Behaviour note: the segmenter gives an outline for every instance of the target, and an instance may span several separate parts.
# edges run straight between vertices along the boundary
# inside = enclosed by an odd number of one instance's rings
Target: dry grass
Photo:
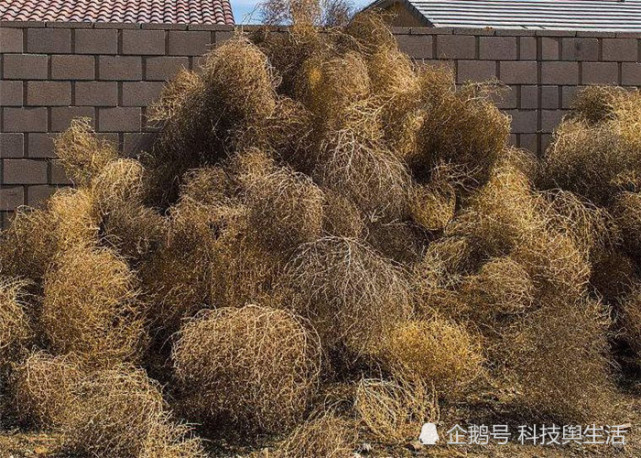
[[[402,444],[415,439],[419,436],[421,427],[427,421],[436,421],[439,413],[435,394],[429,390],[428,386],[417,380],[407,381],[402,379],[397,381],[387,380],[363,379],[358,384],[355,401],[355,408],[362,422],[379,441],[389,444]]]
[[[284,168],[273,165],[262,173],[248,172],[239,177],[245,192],[247,204],[249,208],[248,222],[252,230],[251,236],[266,248],[277,251],[285,251],[294,249],[300,244],[313,241],[321,235],[323,219],[323,193],[312,181],[308,176],[294,171],[288,168]]]
[[[400,51],[394,46],[382,45],[372,54],[367,57],[368,67],[372,89],[372,93],[377,97],[383,98],[383,104],[389,104],[389,110],[395,109],[390,105],[395,105],[399,98],[411,91],[417,90],[418,79],[414,65],[409,57]]]
[[[593,126],[584,121],[576,120],[567,120],[557,128],[553,142],[545,153],[544,173],[545,185],[568,190],[585,197],[600,205],[608,203],[613,191],[612,181],[621,173],[630,168],[630,158],[616,133],[607,125],[600,124]]]
[[[220,166],[208,166],[192,170],[186,174],[181,190],[180,195],[182,200],[188,200],[199,203],[203,205],[219,205],[232,203],[236,192],[237,184],[225,169]]]
[[[318,26],[333,27],[342,26],[348,23],[350,18],[352,6],[350,2],[342,0],[268,0],[260,4],[260,11],[262,23],[273,26],[278,25],[282,25],[293,24],[297,27],[308,26]]]
[[[641,193],[623,192],[616,197],[612,210],[616,223],[621,230],[623,240],[625,247],[629,253],[638,258],[641,251]]]
[[[371,249],[356,240],[333,237],[325,237],[314,243],[303,246],[287,267],[283,280],[283,286],[291,289],[291,307],[298,313],[311,320],[326,348],[333,348],[343,345],[357,354],[372,352],[380,345],[380,339],[387,327],[408,316],[411,310],[409,287],[402,272]]]
[[[609,321],[602,304],[590,300],[580,299],[574,302],[561,298],[548,298],[548,303],[542,303],[540,309],[529,316],[522,331],[506,342],[509,365],[516,375],[517,383],[515,401],[522,415],[528,418],[561,422],[579,421],[593,421],[605,417],[612,402],[612,382],[608,351],[607,332]]]
[[[410,204],[410,211],[413,221],[422,227],[429,231],[442,231],[454,217],[456,202],[456,197],[454,188],[445,184],[445,186],[423,185],[418,185],[412,188]]]
[[[98,175],[108,163],[119,158],[116,148],[110,143],[97,137],[91,126],[91,121],[88,117],[72,120],[71,127],[55,139],[55,150],[59,162],[64,168],[67,175],[75,184],[80,186],[89,184],[92,178]]]
[[[637,284],[631,292],[624,298],[622,298],[621,311],[621,324],[623,336],[636,353],[637,357],[637,361],[641,362],[641,290]]]
[[[151,301],[150,317],[152,322],[152,334],[158,334],[162,340],[178,330],[183,319],[193,314],[207,302],[209,297],[209,288],[208,281],[210,274],[209,270],[201,267],[206,258],[198,257],[192,254],[176,257],[178,250],[166,252],[161,248],[153,258],[144,267],[141,273],[144,291]]]
[[[510,169],[518,171],[521,174],[528,178],[531,183],[536,183],[540,180],[541,172],[541,163],[540,158],[530,151],[511,146],[502,151],[496,163],[495,167],[499,169]]]
[[[423,122],[425,110],[421,105],[422,96],[420,84],[421,80],[417,73],[416,69],[409,57],[397,49],[394,42],[392,46],[383,42],[371,50],[372,54],[367,55],[367,60],[373,95],[375,104],[380,106],[380,121],[383,131],[383,136],[388,147],[398,156],[402,158],[411,158],[417,150],[418,131]],[[443,73],[443,77],[451,81],[451,75]]]
[[[618,240],[617,229],[611,215],[604,209],[596,206],[590,202],[568,191],[556,190],[542,193],[544,197],[542,213],[551,220],[549,224],[571,238],[586,257],[594,256],[611,248]]]
[[[349,52],[342,56],[335,56],[323,54],[316,54],[305,60],[300,69],[297,77],[295,93],[296,99],[301,101],[316,116],[317,122],[329,129],[338,129],[344,126],[346,110],[355,104],[367,98],[370,92],[370,81],[367,66],[362,57],[356,53]]]
[[[144,178],[145,170],[141,163],[132,159],[118,159],[107,164],[99,175],[94,178],[91,183],[91,194],[95,202],[95,206],[100,215],[103,233],[102,240],[126,258],[136,263],[149,254],[160,242],[165,228],[163,218],[153,209],[144,206]]]
[[[301,102],[281,96],[277,98],[275,111],[262,122],[250,127],[245,134],[239,141],[239,150],[254,148],[267,151],[299,172],[309,173],[314,163],[314,159],[316,155],[314,135],[314,116]]]
[[[425,276],[425,280],[430,284],[430,280],[437,279],[440,286],[445,286],[450,283],[462,274],[469,273],[477,270],[480,265],[480,260],[475,257],[476,248],[469,237],[442,237],[429,245],[422,262],[415,270],[418,276]],[[420,279],[415,281],[420,284]]]
[[[425,385],[434,387],[439,396],[449,399],[459,398],[483,373],[483,358],[479,340],[471,335],[461,326],[438,317],[434,317],[430,319],[399,322],[386,336],[380,356],[382,360],[392,373],[399,375],[409,374],[423,381]]]
[[[239,180],[240,177],[249,178],[267,174],[275,169],[275,158],[268,152],[255,148],[251,148],[240,152],[230,157],[226,163],[228,171]]]
[[[50,217],[55,223],[54,234],[58,251],[62,252],[80,245],[90,245],[98,243],[100,219],[93,195],[85,189],[64,188],[59,190],[48,200],[47,205]]]
[[[189,169],[210,164],[226,156],[243,137],[246,130],[263,122],[273,114],[276,106],[276,94],[274,89],[278,82],[264,53],[245,38],[237,36],[214,49],[207,54],[202,70],[202,75],[185,72],[179,74],[177,79],[165,92],[154,110],[154,118],[164,125],[158,144],[147,161],[150,169],[149,182],[151,189],[149,199],[156,204],[166,205],[176,200],[181,177]]]
[[[290,33],[282,33],[266,29],[256,31],[251,38],[268,57],[270,62],[281,77],[281,82],[278,87],[278,93],[293,99],[298,82],[299,71],[304,62],[313,55],[333,48],[332,44],[324,40],[324,35],[316,33],[313,27],[307,25],[293,26]]]
[[[237,37],[226,42],[212,51],[208,56],[203,66],[203,76],[205,87],[207,88],[208,106],[225,115],[224,124],[229,123],[229,128],[242,127],[236,124],[247,125],[256,120],[264,119],[272,114],[276,105],[274,88],[277,81],[267,58],[258,48],[249,41],[241,37]]]
[[[45,273],[60,252],[80,244],[85,245],[97,244],[98,240],[100,219],[92,195],[84,189],[63,188],[57,191],[49,198],[44,209],[32,209],[24,207],[19,209],[10,227],[0,235],[0,257],[3,274],[31,280],[39,284]]]
[[[332,412],[326,412],[299,425],[280,445],[274,455],[275,457],[290,458],[305,458],[313,456],[321,456],[329,458],[343,458],[351,455],[356,444],[355,426],[345,419],[338,416]]]
[[[583,89],[579,96],[572,102],[573,117],[587,121],[595,124],[616,117],[616,112],[622,100],[626,95],[624,88],[608,86],[590,86]]]
[[[103,216],[102,226],[103,230],[102,242],[110,247],[134,265],[138,265],[144,259],[148,257],[159,247],[166,232],[165,220],[155,210],[136,203],[124,203]]]
[[[381,72],[375,71],[373,78],[383,84],[389,85],[389,90],[381,94],[380,99],[382,103],[380,110],[380,117],[386,142],[396,155],[402,158],[409,163],[413,175],[419,182],[424,183],[428,181],[433,173],[432,166],[439,167],[443,166],[443,161],[439,164],[429,164],[421,154],[422,136],[421,132],[429,111],[428,101],[431,95],[438,93],[446,93],[452,90],[454,83],[453,74],[444,68],[426,67],[419,70],[415,69],[412,75],[407,72],[408,68],[403,58],[399,57],[399,51],[394,48],[383,47],[377,53],[372,56],[372,65],[387,68],[387,72]],[[389,72],[393,68],[395,69],[393,73]],[[433,172],[438,172],[438,168]]]
[[[633,285],[638,278],[635,262],[630,256],[619,250],[614,250],[602,254],[592,261],[592,271],[590,280],[590,284],[595,288],[596,292],[606,303],[613,304],[632,290]]]
[[[186,323],[173,350],[176,377],[181,387],[182,396],[186,397],[195,417],[219,422],[217,427],[230,426],[230,422],[236,425],[252,429],[256,428],[271,432],[285,431],[299,422],[317,386],[320,364],[320,350],[317,337],[300,318],[283,310],[249,305],[241,308],[224,308],[202,312],[194,319]]]
[[[218,195],[221,190],[202,187],[191,178],[187,182],[179,203],[171,208],[165,237],[151,259],[142,265],[141,272],[143,288],[150,297],[153,308],[151,312],[154,331],[160,331],[160,337],[164,339],[179,329],[182,320],[191,316],[206,305],[220,307],[240,307],[251,301],[264,300],[264,292],[269,291],[282,261],[277,253],[268,250],[255,238],[256,228],[250,225],[250,209],[234,196],[235,190],[227,195]],[[203,193],[208,195],[208,203],[197,200]],[[234,173],[228,176],[239,185],[238,174]],[[215,188],[222,184],[215,181],[208,182]],[[207,180],[207,173],[200,178]],[[255,214],[263,210],[255,208]]]
[[[54,357],[44,352],[34,352],[22,363],[17,367],[12,382],[12,389],[15,406],[20,419],[24,422],[46,429],[59,427],[66,419],[68,410],[73,408],[75,385],[86,375],[75,357],[71,355]]]
[[[339,193],[329,190],[324,190],[323,225],[323,230],[327,235],[339,237],[352,238],[359,238],[365,233],[365,222],[361,213],[353,202]]]
[[[513,404],[518,414],[526,418],[566,420],[601,415],[606,409],[611,391],[608,345],[608,323],[602,306],[584,298],[591,271],[589,256],[604,253],[617,241],[610,216],[603,210],[571,194],[560,191],[541,195],[535,193],[525,170],[509,160],[493,170],[486,185],[468,199],[466,207],[446,229],[447,238],[430,246],[423,261],[415,267],[415,282],[420,302],[419,309],[435,309],[446,316],[467,320],[483,334],[482,342],[495,383],[505,384],[508,391],[513,390]],[[560,354],[572,354],[576,361],[559,362]],[[592,381],[581,388],[586,379]]]
[[[251,236],[256,230],[249,226],[249,217],[245,212],[224,231],[217,241],[215,249],[215,259],[210,272],[209,287],[211,302],[218,307],[239,307],[255,301],[267,304],[271,302],[271,296],[276,292],[272,289],[282,269],[289,252],[276,252],[266,249]]]
[[[503,315],[519,314],[528,310],[533,306],[535,291],[534,284],[525,268],[508,256],[500,258],[491,259],[483,265],[478,274],[467,276],[463,281],[460,288],[461,302],[466,304],[469,316],[488,322],[493,318],[497,318]]]
[[[498,110],[491,101],[488,87],[476,85],[467,85],[456,91],[453,81],[450,87],[444,88],[439,85],[431,85],[431,76],[423,87],[427,92],[426,111],[418,135],[416,154],[410,159],[414,170],[430,170],[440,163],[452,164],[463,167],[468,175],[468,181],[470,185],[485,183],[489,177],[489,173],[499,154],[506,147],[510,129],[510,119]]]
[[[351,129],[346,129],[334,133],[324,147],[324,152],[313,173],[313,178],[323,186],[341,194],[353,201],[372,222],[382,218],[389,220],[403,217],[408,211],[408,197],[410,185],[410,179],[406,166],[390,152],[382,148],[380,144],[370,144],[360,137],[358,132]]]
[[[159,97],[151,106],[149,112],[149,117],[150,121],[172,121],[182,114],[184,110],[188,109],[191,97],[185,96],[194,96],[203,90],[203,83],[200,75],[196,72],[189,71],[183,68],[176,75],[174,79],[164,86]]]
[[[535,285],[539,297],[556,296],[563,296],[571,299],[579,297],[585,293],[590,276],[590,264],[571,238],[559,233],[544,231],[539,234],[528,242],[518,246],[512,254],[513,259],[525,268]]]
[[[386,104],[381,112],[381,122],[383,126],[383,137],[386,143],[396,156],[409,162],[414,176],[422,182],[427,181],[431,172],[415,160],[416,153],[418,146],[419,130],[424,121],[425,111],[420,108],[414,108],[417,104],[414,91],[408,90],[405,92],[397,94],[395,98]]]
[[[205,458],[209,456],[204,450],[202,441],[191,434],[191,429],[184,425],[180,425],[172,424],[168,418],[165,422],[161,420],[154,423],[151,427],[144,442],[138,458]]]
[[[92,193],[101,211],[109,211],[123,202],[131,201],[142,202],[143,194],[143,176],[145,172],[142,165],[139,161],[132,159],[118,159],[104,165],[100,173],[95,176],[91,182]]]
[[[383,220],[379,220],[368,223],[365,241],[379,253],[396,263],[404,265],[411,265],[420,260],[425,248],[426,241],[423,232],[412,221],[404,221],[394,220],[390,222]]]
[[[36,210],[20,206],[16,211],[10,227],[0,232],[0,262],[3,275],[14,277],[19,277],[32,280],[41,280],[57,249],[54,237],[54,225],[46,211],[40,209]]]
[[[88,121],[78,121],[56,142],[61,161],[79,188],[58,191],[41,210],[20,209],[12,227],[0,235],[0,362],[6,362],[11,405],[21,421],[58,435],[67,453],[106,457],[204,457],[209,446],[242,455],[233,443],[242,438],[254,442],[276,433],[277,456],[349,456],[358,441],[390,443],[389,455],[403,454],[398,445],[417,438],[423,421],[438,419],[437,399],[456,423],[505,414],[507,422],[600,422],[623,397],[611,396],[620,375],[631,377],[638,365],[641,204],[641,92],[591,87],[582,93],[542,159],[507,145],[509,121],[492,103],[497,83],[456,85],[450,72],[432,67],[419,68],[400,51],[382,16],[362,13],[345,28],[318,30],[325,11],[341,12],[341,1],[273,1],[296,22],[289,32],[274,28],[232,38],[209,52],[201,71],[182,71],[167,87],[149,117],[162,128],[157,143],[138,160],[122,158],[92,132]],[[198,431],[216,443],[202,444],[185,421],[199,421]],[[177,409],[177,418],[166,408],[169,400]]]
[[[158,384],[147,377],[144,370],[125,365],[114,366],[110,369],[87,372],[74,355],[54,357],[42,352],[32,354],[25,362],[18,366],[13,379],[13,393],[18,412],[22,420],[48,430],[61,434],[63,451],[93,456],[121,458],[154,457],[205,457],[199,440],[189,437],[189,428],[172,423]]]
[[[143,290],[150,299],[152,306],[150,313],[153,330],[161,332],[161,337],[165,338],[179,329],[182,319],[194,313],[205,304],[209,302],[211,270],[215,260],[214,246],[216,242],[216,233],[227,225],[235,216],[236,211],[223,205],[209,205],[196,201],[190,197],[192,192],[198,194],[192,186],[178,204],[170,208],[164,231],[158,248],[150,259],[142,265],[140,272]]]
[[[575,103],[577,110],[575,116],[564,121],[556,131],[553,142],[545,154],[545,178],[542,182],[548,186],[556,186],[576,193],[600,205],[609,205],[622,184],[635,190],[639,183],[638,178],[641,174],[640,166],[641,138],[638,133],[641,94],[637,91],[625,91],[620,89],[588,88],[579,95]]]
[[[435,310],[443,312],[450,316],[458,316],[460,310],[468,307],[458,299],[456,291],[467,274],[475,272],[481,263],[473,249],[473,245],[470,239],[462,237],[445,237],[431,243],[428,247],[422,260],[414,265],[411,274],[411,283],[415,297],[417,311],[420,316],[427,316]]]
[[[356,15],[344,31],[350,36],[353,37],[360,46],[360,50],[365,54],[372,54],[378,50],[383,49],[397,49],[397,43],[388,26],[383,15],[376,13],[367,12],[367,13]]]
[[[24,301],[25,290],[24,292],[25,283],[20,281],[13,280],[6,278],[0,278],[0,368],[5,365],[18,359],[25,353],[26,347],[34,336],[34,334]]]
[[[501,372],[506,363],[506,345],[515,333],[522,329],[524,317],[536,309],[537,304],[536,299],[540,294],[527,270],[508,255],[507,257],[491,259],[481,267],[478,273],[463,277],[456,291],[445,295],[439,308],[442,312],[466,322],[469,326],[478,331],[480,343],[489,368],[494,375]]]
[[[124,366],[112,369],[96,371],[81,379],[74,388],[74,401],[61,425],[65,446],[70,451],[108,458],[133,458],[138,457],[149,431],[162,417],[165,405],[159,385],[148,378],[144,370],[136,369]]]
[[[321,16],[321,5],[319,1],[313,0],[268,0],[260,5],[260,12],[263,23],[272,26],[290,24],[294,23],[300,26],[304,24],[309,26],[318,24]]]
[[[478,246],[477,250],[482,251],[487,257],[500,257],[508,254],[519,244],[541,231],[545,226],[546,222],[538,210],[536,204],[536,199],[532,192],[531,184],[526,176],[514,168],[496,168],[487,184],[471,197],[469,205],[446,230],[446,235],[471,237]]]
[[[46,274],[44,281],[44,296],[42,308],[42,328],[51,349],[57,353],[65,354],[73,351],[89,362],[100,366],[123,360],[138,361],[145,341],[141,304],[138,299],[137,282],[126,264],[108,249],[79,246],[66,252],[55,262],[55,267]]]
[[[232,157],[212,180],[207,172],[200,179],[191,178],[186,182],[180,203],[172,208],[172,222],[166,247],[171,253],[159,254],[156,266],[163,275],[161,301],[168,305],[167,310],[197,310],[205,303],[218,307],[239,307],[254,301],[264,302],[286,253],[279,250],[288,248],[287,243],[277,240],[278,236],[294,244],[297,236],[308,236],[320,230],[317,223],[300,221],[286,213],[286,207],[313,216],[319,210],[313,198],[318,189],[302,175],[285,168],[278,168],[270,156],[260,151],[253,149]],[[300,231],[295,234],[276,234],[269,224],[271,216],[282,218],[280,227]],[[299,203],[296,198],[301,193],[313,199]],[[281,185],[280,178],[287,192],[280,193],[272,186]],[[270,189],[260,189],[259,182],[272,185]],[[156,274],[150,270],[151,281],[155,282]],[[198,195],[207,196],[204,202],[198,199]],[[270,233],[259,234],[261,227]],[[278,204],[276,208],[268,208],[271,203]]]
[[[201,74],[182,69],[172,81],[165,86],[158,100],[150,108],[149,113],[150,120],[164,126],[157,142],[150,154],[144,157],[144,162],[149,171],[145,184],[147,188],[147,200],[154,205],[167,205],[176,199],[179,185],[175,180],[191,168],[198,166],[206,149],[204,146],[211,142],[211,133],[212,127],[205,113],[206,88]]]

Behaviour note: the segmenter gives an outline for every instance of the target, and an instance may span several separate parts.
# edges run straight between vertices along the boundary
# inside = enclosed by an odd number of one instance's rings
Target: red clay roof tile
[[[234,19],[229,0],[72,0],[0,0],[0,21],[32,21],[55,22],[114,22],[137,23],[170,23],[234,25]]]

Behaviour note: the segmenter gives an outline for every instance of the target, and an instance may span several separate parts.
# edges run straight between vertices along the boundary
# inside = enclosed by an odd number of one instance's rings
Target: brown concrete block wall
[[[234,35],[228,26],[198,26],[146,24],[59,24],[35,23],[0,23],[0,225],[5,224],[16,207],[23,204],[36,205],[58,187],[71,184],[62,170],[53,160],[53,137],[68,127],[73,117],[90,117],[100,135],[116,143],[127,154],[134,154],[153,139],[153,130],[145,125],[147,108],[161,91],[163,84],[182,68],[196,68],[207,50]],[[494,98],[497,105],[512,117],[512,143],[537,152],[543,151],[551,139],[552,131],[570,107],[578,88],[591,84],[641,85],[641,35],[628,34],[509,30],[461,29],[441,29],[394,27],[400,48],[420,64],[443,66],[452,70],[458,83],[498,78],[510,89]]]
[[[21,205],[36,206],[59,187],[71,184],[54,158],[53,141],[55,135],[69,127],[71,120],[77,117],[89,117],[100,136],[115,142],[126,154],[134,154],[153,140],[153,131],[144,125],[147,108],[158,96],[165,82],[170,79],[182,68],[194,68],[199,57],[219,41],[229,38],[234,30],[226,26],[158,26],[133,24],[61,24],[39,23],[1,23],[0,28],[0,227],[6,224],[14,210]]]
[[[418,61],[429,64],[447,64],[455,71],[457,83],[468,81],[482,81],[495,76],[511,89],[508,94],[497,100],[497,105],[512,117],[512,141],[517,145],[540,153],[545,150],[551,139],[553,130],[567,112],[578,89],[586,85],[611,84],[626,86],[641,86],[641,34],[627,34],[553,31],[441,29],[437,32],[427,28],[396,28],[395,33],[421,37],[431,37],[430,45],[434,51],[432,59],[412,52],[421,46],[415,43],[404,49]],[[411,42],[404,37],[400,44]]]

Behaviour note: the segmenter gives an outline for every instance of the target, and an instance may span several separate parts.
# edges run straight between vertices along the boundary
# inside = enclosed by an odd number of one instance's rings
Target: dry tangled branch
[[[641,137],[638,132],[638,121],[641,110],[641,96],[639,91],[626,91],[614,88],[589,88],[579,94],[576,104],[576,114],[563,122],[556,131],[553,142],[546,152],[544,160],[545,178],[541,181],[548,186],[556,186],[576,193],[600,205],[609,205],[616,193],[622,186],[630,191],[636,191],[639,184],[641,158]]]
[[[469,185],[486,183],[492,167],[506,146],[510,128],[509,118],[498,110],[490,100],[487,86],[467,85],[456,91],[454,85],[432,85],[434,78],[430,75],[422,85],[427,92],[427,107],[418,134],[416,154],[410,160],[414,169],[429,171],[441,162],[457,165],[465,168]]]
[[[322,229],[323,215],[323,193],[312,181],[308,176],[294,172],[290,169],[274,167],[264,173],[248,173],[240,177],[245,189],[249,210],[249,224],[252,229],[252,237],[268,249],[283,250],[295,249],[300,244],[313,241],[319,237]]]
[[[423,381],[425,385],[434,387],[439,395],[446,398],[454,399],[467,389],[483,372],[482,366],[483,358],[479,341],[469,334],[463,327],[438,317],[434,317],[428,320],[418,320],[402,322],[396,325],[385,339],[381,353],[381,359],[392,372],[401,376],[408,374]]]
[[[0,278],[0,367],[19,358],[24,352],[26,346],[34,336],[32,326],[23,301],[25,292],[24,289],[25,283],[20,281]]]
[[[44,428],[58,427],[66,420],[69,410],[74,408],[74,392],[76,384],[84,377],[85,373],[76,359],[72,355],[55,357],[43,352],[33,352],[23,363],[19,365],[12,380],[13,384],[12,390],[17,412],[22,421]]]
[[[63,166],[67,175],[75,184],[80,186],[89,184],[90,180],[101,172],[108,163],[117,159],[118,154],[114,146],[107,141],[98,138],[92,128],[90,118],[80,118],[72,121],[71,127],[55,140],[55,148],[59,163]]]
[[[397,444],[404,443],[419,436],[421,425],[428,421],[436,421],[438,417],[438,407],[435,394],[429,391],[429,387],[418,380],[410,379],[411,381],[401,379],[397,381],[387,380],[363,379],[358,384],[355,401],[355,407],[361,420],[377,439],[385,443]]]
[[[317,330],[325,347],[332,348],[341,344],[358,354],[369,353],[380,345],[380,340],[387,327],[408,316],[411,310],[409,287],[402,272],[371,249],[356,240],[333,237],[325,237],[316,242],[303,246],[287,267],[284,275],[283,286],[292,290],[291,306],[296,312],[309,319]]]
[[[641,251],[641,193],[622,192],[617,197],[613,205],[612,210],[617,224],[621,231],[624,244],[629,253],[638,258],[638,255]]]
[[[204,450],[202,441],[198,438],[192,435],[191,430],[188,426],[170,423],[170,419],[162,419],[153,423],[144,442],[142,450],[137,458],[205,458],[208,456]]]
[[[312,111],[319,122],[331,129],[339,128],[345,124],[345,111],[352,106],[365,99],[370,94],[370,81],[366,65],[359,53],[348,53],[343,56],[328,56],[324,54],[315,54],[305,60],[298,74],[296,84],[296,98]]]
[[[361,141],[357,132],[348,129],[336,132],[327,142],[324,152],[313,173],[314,178],[324,186],[349,198],[372,220],[383,218],[391,219],[403,217],[407,213],[410,178],[406,167],[390,152],[377,145]]]
[[[359,238],[364,234],[365,228],[365,222],[362,214],[353,202],[339,193],[329,190],[324,190],[323,225],[323,229],[325,233],[332,236],[350,238]]]
[[[66,448],[71,451],[109,458],[134,458],[138,456],[150,431],[158,422],[162,421],[165,404],[158,384],[150,380],[144,370],[124,366],[106,370],[100,370],[89,374],[78,382],[74,388],[74,400],[61,425],[61,429]]]
[[[93,245],[98,243],[100,217],[96,209],[93,196],[85,189],[64,188],[59,190],[50,197],[44,209],[32,209],[24,207],[19,210],[12,225],[0,235],[0,261],[3,274],[32,280],[38,284],[58,254],[77,245]]]
[[[463,281],[460,288],[461,302],[467,305],[466,310],[470,317],[483,318],[487,320],[507,314],[515,314],[524,312],[532,307],[535,293],[534,284],[525,268],[508,256],[501,258],[492,259],[482,266],[478,274],[468,276]]]
[[[142,319],[143,313],[137,291],[137,281],[127,265],[110,250],[79,246],[64,253],[56,262],[56,266],[46,274],[44,282],[44,297],[42,309],[42,327],[51,349],[57,353],[64,354],[74,351],[89,362],[99,365],[109,364],[122,360],[138,361],[146,338]]]
[[[317,336],[304,321],[287,311],[251,305],[240,308],[223,308],[201,312],[197,317],[186,323],[173,350],[176,377],[180,384],[183,396],[188,399],[190,408],[197,418],[229,422],[252,429],[257,428],[272,432],[282,431],[293,426],[300,420],[317,385],[320,366],[320,350]]]
[[[623,336],[636,353],[638,361],[641,361],[641,290],[637,284],[631,292],[626,297],[622,299],[622,328]]]
[[[286,438],[276,451],[275,456],[285,458],[306,458],[312,456],[321,456],[331,458],[341,458],[351,455],[356,442],[356,432],[353,424],[330,411],[301,424]]]
[[[507,342],[507,357],[519,383],[516,401],[531,416],[559,421],[579,421],[591,418],[603,418],[611,404],[612,389],[611,368],[608,358],[607,328],[610,322],[601,303],[583,299],[573,303],[564,299],[551,300],[529,316],[524,329]]]

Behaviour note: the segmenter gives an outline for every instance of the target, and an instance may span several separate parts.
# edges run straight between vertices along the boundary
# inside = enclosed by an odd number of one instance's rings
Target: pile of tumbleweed
[[[236,433],[277,435],[276,454],[283,456],[346,456],[363,433],[391,445],[417,438],[422,423],[440,416],[567,422],[611,418],[619,378],[634,371],[641,361],[641,94],[618,89],[591,88],[582,93],[542,159],[508,146],[510,122],[490,101],[495,85],[456,85],[446,70],[416,67],[398,48],[379,17],[363,14],[341,29],[319,30],[303,22],[287,32],[266,30],[233,38],[210,52],[201,70],[181,73],[166,87],[151,116],[163,126],[153,148],[136,159],[121,157],[114,146],[96,137],[87,120],[78,120],[56,140],[57,156],[76,187],[57,191],[42,209],[21,209],[0,241],[0,362],[7,405],[19,424],[61,433],[67,451],[105,457],[204,457],[201,438],[234,437]]]

